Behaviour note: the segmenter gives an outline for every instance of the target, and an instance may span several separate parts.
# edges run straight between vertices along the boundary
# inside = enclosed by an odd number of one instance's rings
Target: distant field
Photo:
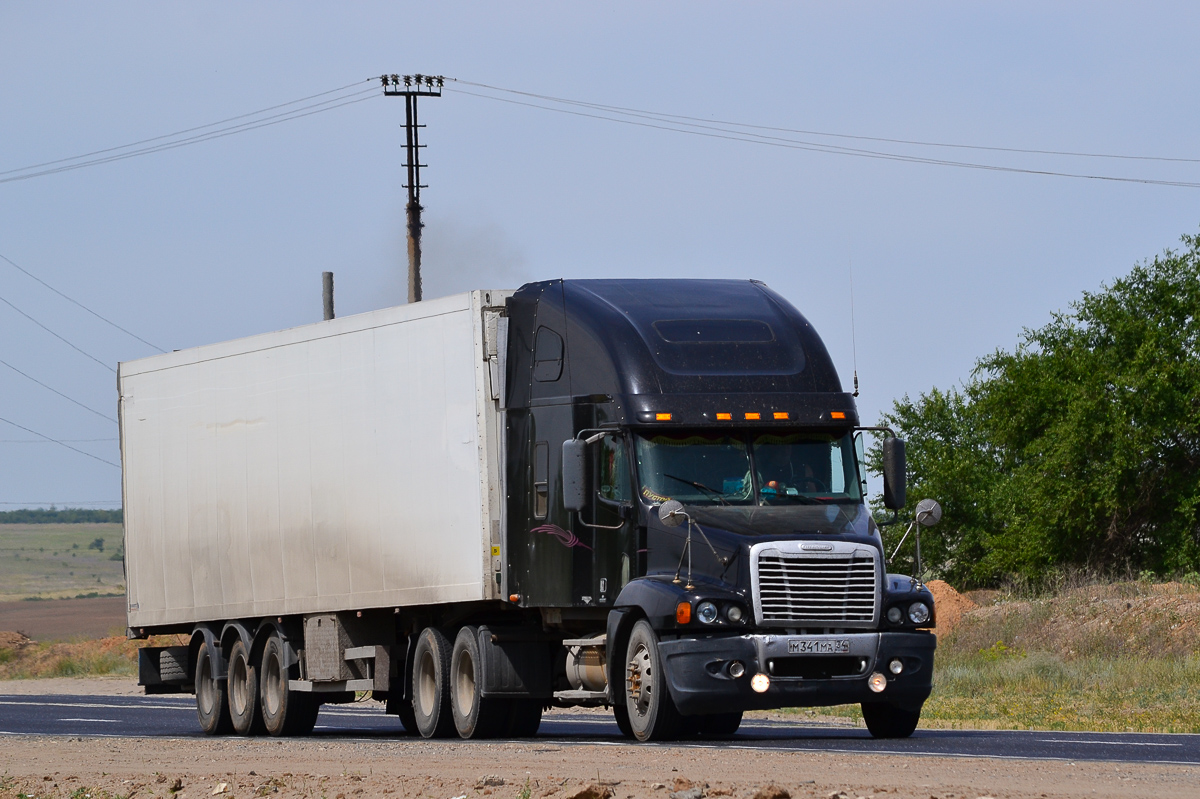
[[[0,602],[34,597],[46,599],[74,597],[81,594],[102,594],[124,593],[124,572],[122,559],[110,559],[121,550],[122,534],[121,524],[0,524]],[[97,539],[103,539],[103,549],[89,548]]]

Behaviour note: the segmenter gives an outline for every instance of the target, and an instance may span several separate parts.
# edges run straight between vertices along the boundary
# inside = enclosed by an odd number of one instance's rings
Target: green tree
[[[1200,569],[1200,236],[1185,236],[1182,251],[1168,251],[1096,293],[1087,293],[1039,330],[1026,330],[1014,352],[998,351],[980,360],[962,390],[938,391],[897,401],[883,420],[909,441],[912,502],[926,495],[941,500],[945,513],[942,524],[924,534],[924,553],[936,573],[967,586],[989,584],[1013,574],[1036,578],[1055,568],[1078,567],[1110,572],[1125,569],[1166,573]]]

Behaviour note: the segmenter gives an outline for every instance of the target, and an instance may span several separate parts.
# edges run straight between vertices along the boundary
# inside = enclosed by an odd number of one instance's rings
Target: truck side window
[[[536,382],[553,382],[558,380],[562,374],[564,346],[562,338],[556,332],[545,327],[539,327],[536,335],[534,353],[533,377]]]
[[[618,502],[626,502],[631,500],[630,474],[627,454],[622,436],[604,435],[599,444],[599,474],[600,478],[599,493],[601,498]]]
[[[548,441],[535,442],[533,469],[533,489],[534,493],[533,502],[533,515],[539,519],[545,519],[548,513],[548,476],[549,472],[548,457],[549,450]]]

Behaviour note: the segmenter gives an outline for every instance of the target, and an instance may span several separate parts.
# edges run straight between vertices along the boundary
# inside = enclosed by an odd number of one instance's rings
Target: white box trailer
[[[361,608],[496,599],[504,496],[499,404],[504,326],[498,315],[511,291],[478,291],[121,363],[118,371],[129,627],[133,629],[242,618],[333,612]]]

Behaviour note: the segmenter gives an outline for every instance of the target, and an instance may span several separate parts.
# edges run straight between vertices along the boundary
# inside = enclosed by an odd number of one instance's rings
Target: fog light
[[[889,666],[890,672],[895,675],[899,675],[903,670],[903,664],[899,657],[890,661]]]
[[[888,608],[887,615],[888,621],[893,624],[898,624],[902,621],[903,613],[899,607],[895,607]]]
[[[706,600],[697,605],[696,612],[697,617],[702,623],[709,624],[713,623],[717,618],[718,614],[718,610],[715,604]]]
[[[916,624],[922,624],[926,622],[930,619],[930,611],[927,605],[922,602],[916,602],[909,606],[908,613],[909,619]]]
[[[770,685],[770,678],[764,673],[756,673],[751,680],[751,686],[754,691],[759,693],[763,693],[767,691]]]
[[[882,673],[876,672],[871,675],[868,681],[869,688],[874,692],[877,693],[884,691],[887,686],[887,678]]]
[[[745,667],[743,663],[735,660],[729,663],[727,670],[729,676],[735,679],[739,678],[745,674]]]
[[[743,611],[738,605],[729,605],[726,611],[726,617],[729,622],[736,624],[741,622],[743,617]]]

